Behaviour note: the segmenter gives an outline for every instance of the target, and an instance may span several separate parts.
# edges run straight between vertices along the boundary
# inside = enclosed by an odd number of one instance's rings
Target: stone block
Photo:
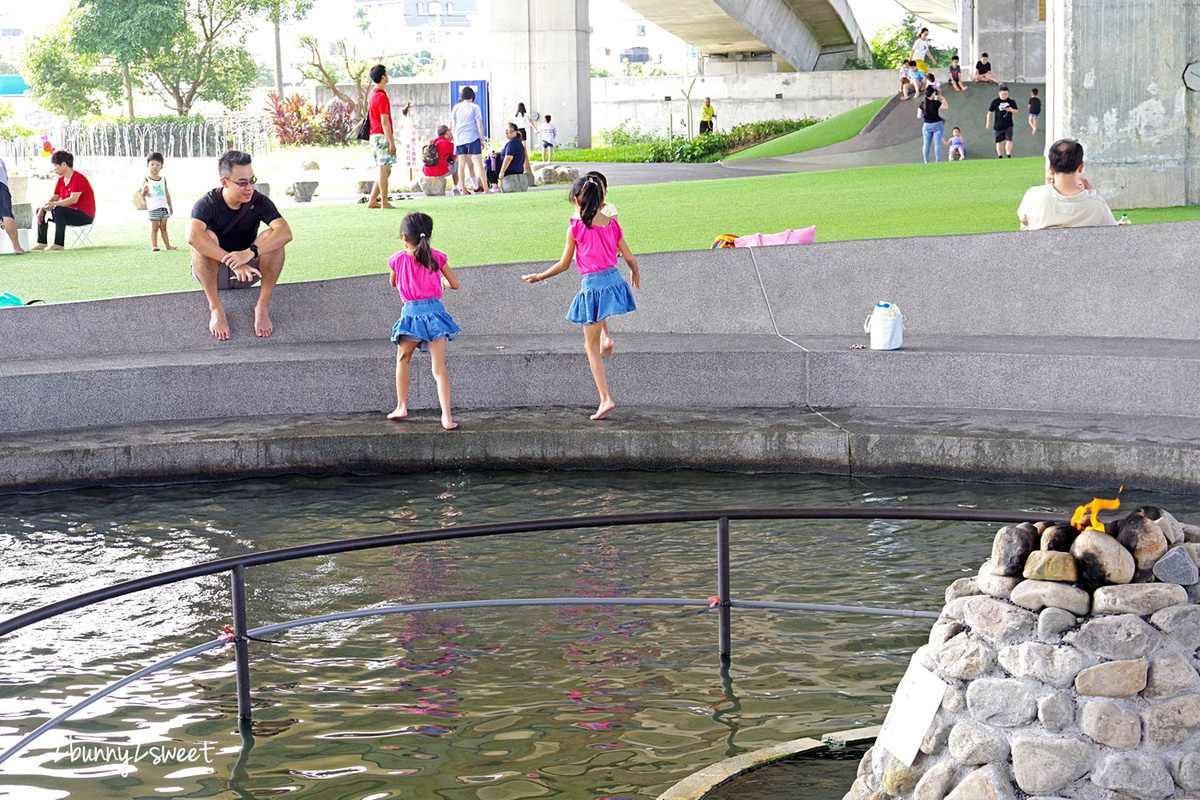
[[[1151,616],[1150,622],[1180,646],[1186,650],[1193,652],[1200,648],[1200,606],[1188,603],[1164,608]]]
[[[1165,608],[1187,602],[1187,594],[1182,586],[1172,583],[1140,583],[1099,587],[1093,594],[1092,614],[1096,615],[1107,614],[1132,614],[1140,616],[1148,616]],[[1186,554],[1180,554],[1186,559]]]
[[[1153,756],[1134,754],[1112,754],[1105,758],[1100,767],[1092,773],[1091,780],[1100,787],[1116,791],[1126,791],[1140,798],[1165,798],[1173,792],[1174,784],[1166,765]]]
[[[441,176],[426,176],[421,179],[421,190],[427,196],[445,196],[446,194],[448,183],[446,178]]]
[[[1017,605],[1035,612],[1048,607],[1059,608],[1076,615],[1087,615],[1092,603],[1092,598],[1086,591],[1060,582],[1041,580],[1025,580],[1016,586],[1012,592],[1010,599]],[[1055,554],[1074,561],[1070,554]]]
[[[1069,552],[1043,551],[1033,551],[1026,560],[1023,577],[1030,580],[1051,581],[1074,583],[1078,578],[1078,571],[1075,559]]]
[[[940,676],[955,679],[972,679],[987,671],[995,665],[996,654],[994,650],[977,638],[963,632],[946,641],[938,650],[937,657],[940,667],[938,671]]]
[[[968,710],[977,721],[999,727],[1017,727],[1027,724],[1037,717],[1037,693],[1033,687],[1022,681],[1010,679],[994,679],[983,678],[973,681],[969,686],[967,692]]]
[[[1190,553],[1180,546],[1171,549],[1157,561],[1152,569],[1153,574],[1159,581],[1187,586],[1200,582],[1200,571]]]
[[[1075,689],[1081,695],[1121,698],[1131,697],[1142,691],[1146,686],[1149,662],[1144,658],[1105,662],[1082,670],[1075,679]]]
[[[1010,751],[1010,747],[1004,736],[989,727],[968,721],[955,724],[949,733],[948,748],[951,756],[957,764],[965,766],[975,766],[1007,760]]]
[[[1082,669],[1084,663],[1082,654],[1071,646],[1061,646],[1057,647],[1037,642],[1027,642],[1007,647],[1000,651],[999,664],[1014,677],[1025,679],[1035,679],[1059,688],[1069,686]]]
[[[1020,735],[1013,738],[1012,749],[1014,776],[1018,786],[1022,791],[1032,794],[1052,792],[1083,776],[1090,767],[1093,749],[1082,741]]]
[[[999,643],[1014,638],[1028,639],[1036,629],[1037,618],[1034,614],[991,597],[974,597],[965,599],[963,610],[964,620],[975,632],[994,643]]]
[[[980,768],[967,775],[951,793],[946,796],[946,800],[1016,800],[1016,795],[1011,786],[1010,777],[1005,769],[997,765],[989,765]]]
[[[271,184],[264,182],[259,182],[256,186],[257,191],[264,196],[269,197],[271,192]]]
[[[1041,611],[1039,615],[1037,632],[1038,638],[1044,641],[1054,639],[1078,625],[1076,615],[1062,608],[1048,607]]]
[[[1096,657],[1111,660],[1124,660],[1145,657],[1160,644],[1163,638],[1161,634],[1139,617],[1127,614],[1093,619],[1080,626],[1079,630],[1063,636],[1065,641]],[[1170,610],[1165,608],[1160,614]]]
[[[1142,694],[1145,698],[1151,700],[1162,700],[1171,698],[1187,692],[1200,692],[1200,676],[1187,658],[1178,652],[1161,652],[1150,659],[1146,687]]]
[[[370,195],[376,183],[376,180],[358,180],[355,185],[356,189],[357,194]]]
[[[509,174],[501,178],[500,183],[500,190],[504,193],[508,193],[527,192],[529,187],[523,175],[520,174],[514,175]]]
[[[1138,747],[1141,740],[1141,721],[1138,714],[1108,700],[1093,700],[1084,705],[1081,726],[1084,733],[1098,743],[1117,749],[1130,749]]]
[[[1200,753],[1186,753],[1171,766],[1170,770],[1177,784],[1186,791],[1200,792]]]
[[[318,185],[318,181],[298,181],[293,183],[293,192],[296,202],[311,202]]]
[[[1200,727],[1200,695],[1186,695],[1154,705],[1142,712],[1145,742],[1151,749],[1165,749],[1182,743],[1195,731]]]
[[[1074,723],[1075,717],[1075,707],[1069,697],[1063,694],[1052,694],[1038,700],[1037,711],[1038,720],[1047,731],[1054,732],[1062,731]]]
[[[18,229],[33,229],[33,224],[34,218],[33,207],[31,203],[13,203],[13,218]]]

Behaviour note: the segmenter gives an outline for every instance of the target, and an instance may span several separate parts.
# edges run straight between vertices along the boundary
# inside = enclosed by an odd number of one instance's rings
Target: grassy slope
[[[1042,158],[909,165],[696,182],[611,187],[609,199],[617,205],[634,253],[708,248],[717,234],[767,232],[816,224],[818,241],[1013,230],[1017,227],[1015,211],[1025,189],[1041,181]],[[405,211],[423,210],[435,217],[434,245],[449,254],[453,266],[555,259],[561,254],[569,210],[563,191],[541,191],[522,194],[405,201],[393,212],[369,211],[357,205],[285,209],[297,238],[289,248],[284,279],[295,281],[384,272],[386,258],[399,247],[398,227]],[[91,234],[96,247],[0,258],[0,289],[24,298],[62,301],[198,288],[189,273],[187,250],[151,253],[146,246],[146,222],[106,226],[101,223]],[[1199,207],[1131,210],[1134,223],[1200,219]],[[944,206],[931,207],[928,214],[913,215],[908,197],[916,184],[926,198],[956,198],[955,208],[970,208],[970,213],[949,213]],[[175,242],[183,245],[183,219],[174,219],[169,227]]]
[[[887,97],[830,118],[810,127],[778,137],[727,156],[726,160],[790,155],[826,146],[849,139],[859,133],[891,97]]]

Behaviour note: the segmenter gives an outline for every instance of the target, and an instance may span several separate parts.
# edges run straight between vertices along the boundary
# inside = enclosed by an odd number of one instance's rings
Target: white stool
[[[90,231],[92,227],[92,223],[82,226],[70,226],[75,232],[75,236],[71,247],[87,246],[91,246]]]

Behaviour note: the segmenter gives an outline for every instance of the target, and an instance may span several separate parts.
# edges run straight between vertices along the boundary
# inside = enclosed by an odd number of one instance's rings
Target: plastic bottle
[[[1128,225],[1133,224],[1129,218],[1127,214],[1123,214],[1117,224],[1120,225]]]

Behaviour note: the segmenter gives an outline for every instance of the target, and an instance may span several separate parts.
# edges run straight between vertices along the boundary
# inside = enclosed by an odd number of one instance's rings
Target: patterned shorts
[[[397,160],[396,155],[390,154],[386,136],[383,134],[371,134],[369,142],[370,148],[375,164],[382,166],[390,166],[395,164]]]
[[[159,208],[155,209],[148,210],[148,216],[151,221],[161,221],[167,219],[169,215],[169,211],[168,208]]]

